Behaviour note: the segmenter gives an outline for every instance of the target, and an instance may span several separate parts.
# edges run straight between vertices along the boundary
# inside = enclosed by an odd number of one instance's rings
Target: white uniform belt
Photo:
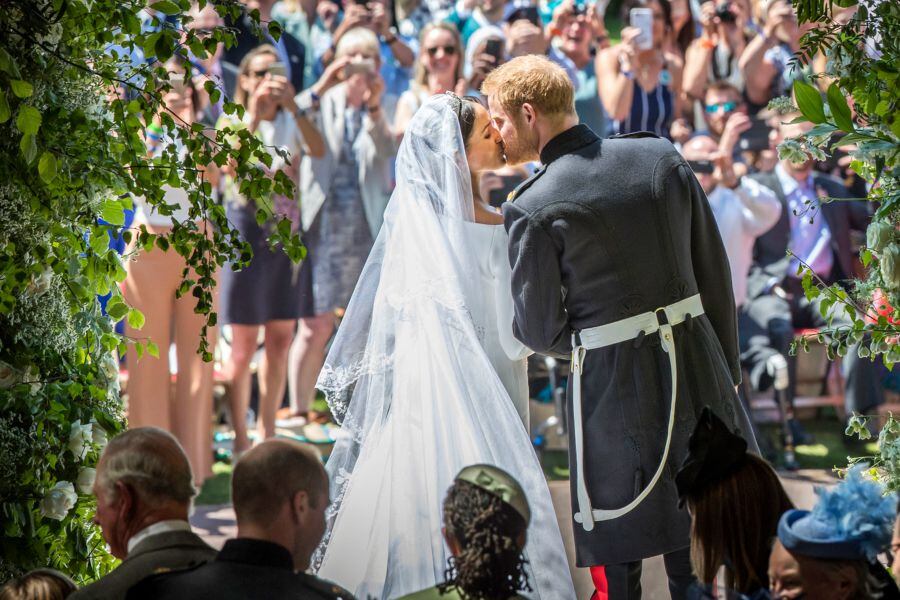
[[[650,493],[660,478],[668,458],[674,428],[677,390],[677,363],[673,327],[683,322],[689,317],[698,317],[704,313],[700,295],[696,294],[670,305],[604,325],[583,330],[573,334],[571,372],[573,383],[573,412],[576,464],[576,486],[578,511],[574,516],[575,521],[582,524],[586,531],[592,531],[595,522],[616,519],[628,513],[639,505]],[[625,506],[617,509],[592,509],[587,489],[584,467],[581,379],[586,351],[609,346],[637,338],[640,334],[649,335],[659,331],[661,346],[669,358],[671,378],[671,396],[666,440],[659,466],[648,484],[635,499]],[[665,323],[660,320],[660,313],[665,313]]]

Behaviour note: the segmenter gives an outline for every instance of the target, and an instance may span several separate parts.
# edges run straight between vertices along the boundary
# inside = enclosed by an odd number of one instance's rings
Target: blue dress
[[[671,82],[671,75],[665,65],[660,72],[658,83],[654,89],[646,93],[635,78],[632,83],[634,90],[632,101],[628,116],[622,121],[615,121],[613,125],[614,133],[619,134],[625,134],[646,131],[652,132],[658,136],[668,138],[670,126],[674,117],[674,96],[670,88]]]

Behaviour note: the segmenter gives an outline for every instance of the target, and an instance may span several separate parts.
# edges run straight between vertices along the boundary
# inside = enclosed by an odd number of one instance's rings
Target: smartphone
[[[690,167],[695,174],[711,174],[715,171],[715,166],[713,162],[709,160],[689,160],[687,162]]]
[[[771,129],[765,119],[758,118],[754,118],[750,128],[741,134],[737,144],[738,150],[743,151],[756,151],[768,149],[770,146],[769,137]]]
[[[653,45],[653,13],[652,9],[639,7],[630,9],[629,18],[629,25],[640,30],[640,33],[635,41],[638,49],[650,49]]]
[[[269,66],[267,70],[270,75],[275,76],[287,77],[287,72],[285,64],[281,62],[274,62]]]
[[[485,46],[484,53],[493,56],[495,59],[494,66],[499,66],[503,53],[503,41],[495,38],[493,39],[487,39]]]
[[[509,194],[513,192],[517,186],[524,181],[524,177],[517,175],[505,175],[499,177],[503,182],[503,186],[499,189],[491,190],[489,194],[489,204],[498,209],[503,203],[507,201]]]
[[[359,73],[369,75],[373,75],[375,72],[375,61],[370,59],[353,60],[347,64],[344,69],[345,78]]]

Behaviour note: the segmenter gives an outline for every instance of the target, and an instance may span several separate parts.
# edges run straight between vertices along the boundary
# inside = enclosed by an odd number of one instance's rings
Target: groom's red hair
[[[495,97],[509,114],[517,114],[522,105],[528,103],[539,112],[549,116],[571,114],[575,114],[574,97],[574,88],[565,70],[544,56],[536,55],[527,55],[515,58],[490,72],[482,84],[481,92],[486,97]]]

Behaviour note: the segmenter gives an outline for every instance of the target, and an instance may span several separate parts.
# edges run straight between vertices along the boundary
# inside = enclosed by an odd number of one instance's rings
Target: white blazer
[[[303,156],[300,167],[301,217],[303,232],[309,229],[327,198],[340,154],[345,129],[346,84],[339,84],[326,92],[320,100],[320,110],[307,113],[324,138],[326,151],[322,158],[314,158],[308,155]],[[383,221],[383,215],[393,188],[394,162],[398,145],[383,115],[383,108],[374,118],[366,113],[363,118],[363,126],[353,146],[356,160],[359,167],[359,183],[365,216],[375,240]],[[296,96],[295,101],[302,110],[310,110],[312,106],[311,90],[305,90]]]

